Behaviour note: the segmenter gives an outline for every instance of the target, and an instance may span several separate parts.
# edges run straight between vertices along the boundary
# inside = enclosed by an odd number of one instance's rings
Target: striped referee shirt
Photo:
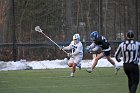
[[[138,55],[139,55],[140,47],[140,43],[136,41],[132,40],[127,40],[123,42],[122,42],[117,49],[116,54],[115,52],[115,57],[118,62],[121,61],[120,58],[120,54],[122,54],[124,63],[132,63],[133,61],[134,64],[138,64],[139,60]]]

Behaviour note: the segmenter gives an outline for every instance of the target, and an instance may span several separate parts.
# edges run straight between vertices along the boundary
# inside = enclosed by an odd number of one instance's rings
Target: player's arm
[[[122,42],[118,47],[115,53],[115,58],[119,63],[121,61],[120,57],[121,51]]]
[[[102,52],[102,50],[101,45],[96,45],[95,43],[93,44],[86,48],[88,49],[86,49],[89,53],[98,54]]]
[[[63,50],[68,50],[72,49],[72,42],[67,46],[63,47]]]
[[[139,47],[138,50],[139,48],[138,52],[140,53],[140,46],[140,42],[138,42]],[[139,58],[140,56],[140,55],[139,53]]]
[[[92,49],[97,45],[93,42],[92,44],[86,47],[86,50],[88,50]]]

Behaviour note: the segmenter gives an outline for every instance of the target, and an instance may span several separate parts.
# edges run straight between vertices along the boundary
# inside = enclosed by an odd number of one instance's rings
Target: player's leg
[[[130,64],[125,64],[123,65],[124,71],[128,79],[128,83],[129,93],[131,93],[132,80],[130,73],[131,75],[130,71],[131,67],[130,69]]]
[[[110,56],[106,56],[107,60],[114,66],[115,66],[115,62],[112,60]]]
[[[104,54],[107,59],[115,68],[115,73],[116,75],[119,70],[121,68],[115,64],[114,60],[112,60],[112,58],[110,56],[110,51],[105,51]]]
[[[72,71],[70,76],[73,77],[74,77],[74,73],[76,72],[76,66],[80,64],[81,65],[80,61],[81,62],[82,61],[82,57],[81,57],[75,56],[77,57],[71,58],[71,64],[70,62],[72,70]]]
[[[80,61],[77,65],[77,66],[79,69],[80,71],[81,69],[81,64]]]
[[[72,65],[72,71],[70,75],[72,77],[74,77],[74,74],[76,70],[76,63],[73,62]]]
[[[79,69],[80,71],[81,69],[81,65],[82,57],[77,57],[79,56],[75,57],[74,61],[76,64],[76,65]]]
[[[68,65],[71,69],[71,73],[70,76],[73,77],[74,77],[74,74],[76,70],[76,63],[75,63],[73,58],[70,58],[69,63],[68,61]]]
[[[99,53],[101,54],[98,54],[94,61],[92,66],[92,70],[95,69],[96,66],[98,62],[98,60],[102,58],[103,57],[103,53]]]
[[[68,66],[70,67],[71,71],[70,76],[73,77],[76,70],[76,64],[74,63],[69,63]]]
[[[98,62],[98,60],[102,58],[103,57],[103,53],[101,53],[97,55],[93,62],[93,64],[91,68],[86,70],[87,72],[91,73],[95,68]]]
[[[111,64],[115,66],[115,62],[111,59],[110,54],[110,50],[108,51],[104,51],[104,55]]]
[[[130,74],[131,73],[127,71],[125,72],[128,78],[128,84],[129,92],[131,93],[132,81]]]
[[[132,70],[131,75],[132,82],[131,87],[131,93],[136,93],[137,88],[139,83],[139,69],[138,65],[132,64],[133,68],[130,70]]]

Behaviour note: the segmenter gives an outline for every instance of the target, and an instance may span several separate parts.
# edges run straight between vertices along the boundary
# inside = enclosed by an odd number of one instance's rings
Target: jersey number
[[[74,53],[77,47],[73,45],[72,48],[72,53]]]
[[[134,44],[130,44],[126,45],[125,43],[124,47],[124,51],[128,51],[126,50],[131,51],[132,51],[136,50],[136,45]]]

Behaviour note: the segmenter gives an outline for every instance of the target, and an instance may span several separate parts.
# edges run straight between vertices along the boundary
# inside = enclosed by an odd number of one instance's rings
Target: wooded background
[[[65,45],[69,44],[72,39],[73,34],[78,33],[81,35],[81,41],[83,42],[84,46],[88,45],[90,40],[89,35],[92,31],[99,31],[99,33],[107,37],[111,44],[112,50],[112,57],[115,51],[118,44],[125,39],[125,33],[130,29],[134,31],[136,40],[140,40],[140,0],[0,0],[0,60],[4,60],[4,61],[25,59],[30,60],[58,59],[64,58],[66,55],[61,51],[53,44],[49,40],[39,33],[34,30],[35,26],[39,25],[43,30],[43,32],[60,45]],[[90,54],[84,53],[85,54],[84,58],[91,58]]]

